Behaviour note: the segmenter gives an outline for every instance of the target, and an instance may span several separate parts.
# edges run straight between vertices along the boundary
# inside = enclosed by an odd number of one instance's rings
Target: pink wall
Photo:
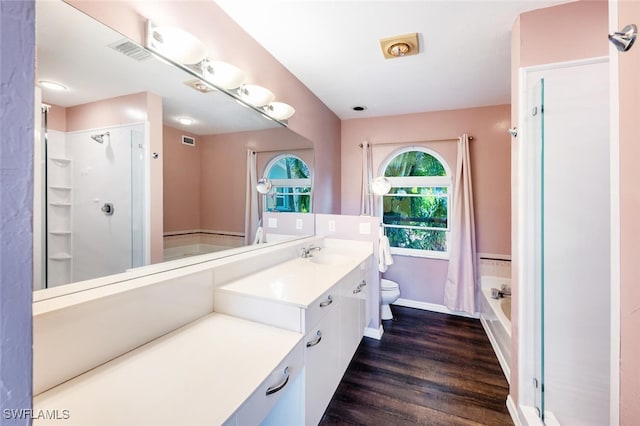
[[[145,120],[147,115],[147,93],[139,93],[135,94],[118,97],[66,108],[66,128],[69,132],[73,131],[120,125],[129,123],[138,122]]]
[[[360,214],[361,149],[358,145],[365,140],[374,144],[378,142],[415,141],[456,137],[466,132],[475,138],[471,143],[472,172],[478,244],[479,252],[510,255],[511,251],[510,230],[510,145],[508,132],[510,110],[508,105],[395,116],[343,121],[342,133],[342,214]],[[399,283],[403,298],[429,303],[442,304],[448,261],[410,257],[395,256],[396,261],[384,276]],[[445,157],[451,168],[455,170],[456,142],[436,142],[421,144],[436,150]],[[378,168],[387,156],[405,144],[377,146],[373,148],[374,174],[378,174]],[[416,276],[425,277],[418,282],[414,281]]]
[[[637,282],[640,275],[640,242],[638,238],[640,234],[640,186],[640,169],[636,161],[640,156],[640,145],[638,141],[640,133],[640,121],[637,116],[640,109],[640,49],[637,44],[627,52],[619,54],[620,166],[620,292],[621,335],[620,358],[620,425],[635,425],[640,417],[640,287]],[[618,24],[616,29],[620,29],[630,23],[640,24],[640,3],[635,1],[618,1]]]
[[[225,135],[211,135],[202,137],[201,158],[201,184],[200,188],[201,210],[201,228],[213,230],[244,233],[246,180],[246,149],[247,133],[236,133]]]
[[[521,14],[514,24],[512,31],[512,49],[511,120],[514,124],[518,122],[519,86],[519,68],[524,67],[575,60],[608,55],[608,42],[604,35],[608,33],[608,15],[607,2],[602,0],[582,1],[537,10]],[[512,254],[512,321],[510,394],[517,406],[518,402],[518,338],[520,325],[518,321],[518,299],[520,295],[518,286],[519,260],[515,248]],[[516,248],[519,238],[517,224],[518,170],[517,145],[512,149],[512,218],[512,247]],[[579,37],[559,37],[562,35],[579,34]],[[518,139],[514,139],[514,144],[518,143]]]
[[[162,123],[163,119],[162,100],[160,96],[147,92],[146,101],[147,120],[149,124],[149,144],[152,155],[150,167],[150,257],[151,263],[164,262],[163,222],[163,150]],[[153,154],[158,154],[158,158],[153,158]]]
[[[55,105],[51,105],[51,107],[48,112],[47,119],[47,128],[51,130],[55,130],[63,132],[67,132],[67,125],[66,108]]]
[[[200,207],[201,157],[203,138],[197,136],[169,126],[163,126],[163,178],[164,232],[180,231],[200,229]],[[196,139],[196,146],[182,145],[182,135],[190,136]]]
[[[608,56],[607,38],[602,36],[608,34],[608,23],[606,18],[608,15],[607,2],[602,0],[590,0],[576,2],[554,7],[540,9],[525,13],[521,15],[521,37],[520,66],[527,66],[567,61],[598,56]]]
[[[277,99],[292,104],[296,109],[296,113],[289,121],[289,127],[313,142],[316,154],[316,208],[318,212],[340,212],[340,120],[296,78],[232,20],[212,1],[207,2],[190,0],[158,2],[135,0],[114,2],[108,1],[66,0],[71,4],[108,25],[139,43],[143,42],[145,18],[149,18],[163,25],[171,25],[186,29],[202,40],[208,46],[210,58],[232,63],[247,73],[249,82],[266,86],[276,94]]]

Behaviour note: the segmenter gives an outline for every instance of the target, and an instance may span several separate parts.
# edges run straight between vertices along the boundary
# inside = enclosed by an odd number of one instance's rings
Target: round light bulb
[[[379,176],[374,179],[371,184],[371,189],[376,195],[381,196],[389,193],[391,186],[391,182],[387,178],[383,176]]]

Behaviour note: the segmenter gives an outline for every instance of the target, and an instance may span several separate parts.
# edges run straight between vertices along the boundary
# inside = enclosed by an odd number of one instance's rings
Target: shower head
[[[106,136],[110,136],[110,133],[108,132],[104,132],[106,133],[99,134],[95,134],[91,135],[91,138],[95,141],[101,144],[104,142],[104,137]]]

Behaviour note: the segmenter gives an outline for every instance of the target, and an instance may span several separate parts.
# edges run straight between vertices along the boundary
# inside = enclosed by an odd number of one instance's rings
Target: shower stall
[[[527,68],[521,74],[520,134],[518,138],[520,173],[519,198],[521,267],[518,279],[520,283],[519,396],[520,414],[528,420],[527,424],[598,425],[609,424],[611,339],[610,320],[610,191],[608,63],[606,57],[587,60]]]
[[[135,123],[96,129],[65,131],[64,126],[50,127],[50,107],[42,107],[42,127],[36,155],[41,160],[35,163],[39,168],[34,195],[39,198],[42,229],[35,234],[40,236],[39,246],[40,272],[36,271],[34,289],[42,289],[123,272],[130,268],[148,263],[146,191],[146,163],[145,123]]]

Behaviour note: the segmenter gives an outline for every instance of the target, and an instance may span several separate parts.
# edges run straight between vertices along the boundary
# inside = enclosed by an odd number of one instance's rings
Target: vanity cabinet
[[[214,302],[215,311],[299,332],[304,335],[304,425],[318,425],[363,336],[366,319],[367,284],[365,278],[369,275],[371,255],[358,263],[343,267],[343,273],[337,274],[335,265],[320,265],[311,263],[306,259],[296,259],[271,269],[220,287],[216,291]]]
[[[340,362],[340,374],[343,375],[347,368],[363,336],[365,326],[367,283],[365,279],[365,271],[358,268],[341,281],[339,290],[341,302],[341,316],[340,339],[341,343]]]
[[[304,339],[305,347],[305,424],[314,426],[318,424],[342,376],[340,365],[341,361],[341,340],[340,307],[342,301],[338,296],[334,295],[332,304],[326,313],[311,331],[306,334]]]

